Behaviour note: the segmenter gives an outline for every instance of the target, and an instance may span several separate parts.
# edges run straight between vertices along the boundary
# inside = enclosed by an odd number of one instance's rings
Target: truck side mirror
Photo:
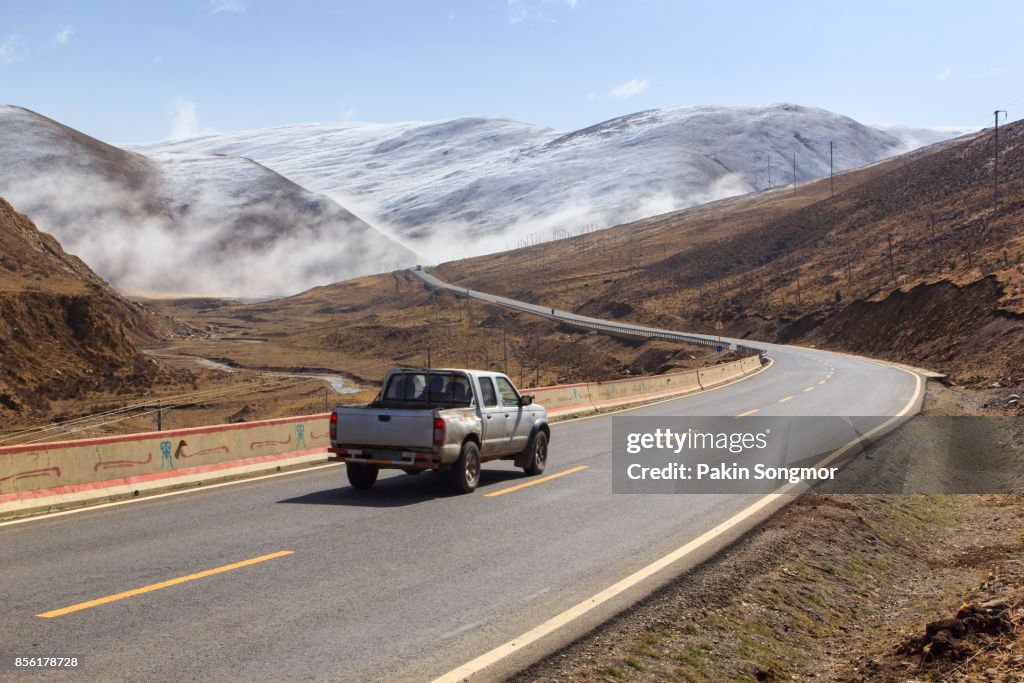
[[[531,405],[533,402],[533,395],[522,395],[519,400],[519,406],[521,407]]]

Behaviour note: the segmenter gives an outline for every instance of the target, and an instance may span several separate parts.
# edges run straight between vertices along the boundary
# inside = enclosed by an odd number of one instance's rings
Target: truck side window
[[[493,407],[497,406],[497,396],[491,378],[485,377],[481,377],[479,380],[484,407]]]
[[[519,400],[519,396],[516,390],[506,378],[502,377],[497,377],[496,379],[499,391],[502,398],[502,403],[506,406],[518,406]]]

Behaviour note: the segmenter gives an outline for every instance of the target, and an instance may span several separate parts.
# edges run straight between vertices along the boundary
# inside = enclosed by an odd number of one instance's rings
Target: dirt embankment
[[[1006,387],[1024,383],[1024,365],[1017,350],[1024,348],[1024,314],[1003,308],[1004,286],[996,276],[988,276],[963,285],[945,280],[917,285],[909,289],[897,291],[878,301],[856,301],[822,321],[802,336],[802,340],[825,347],[900,361],[946,373],[963,384],[974,385],[997,382]]]
[[[49,418],[54,401],[81,399],[93,393],[112,394],[141,391],[159,381],[172,380],[166,370],[140,352],[136,343],[161,337],[167,331],[161,319],[118,295],[76,257],[66,254],[55,239],[39,230],[25,217],[0,198],[0,382],[0,425]]]

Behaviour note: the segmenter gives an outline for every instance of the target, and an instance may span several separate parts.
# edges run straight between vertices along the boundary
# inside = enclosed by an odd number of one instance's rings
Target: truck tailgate
[[[336,442],[340,446],[356,447],[376,446],[400,449],[431,449],[433,440],[433,426],[434,414],[432,410],[408,410],[396,409],[378,410],[366,408],[336,408],[338,417]]]

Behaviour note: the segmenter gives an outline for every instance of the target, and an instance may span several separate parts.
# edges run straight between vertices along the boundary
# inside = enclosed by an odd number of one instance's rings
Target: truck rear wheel
[[[374,484],[378,476],[379,470],[379,466],[366,464],[350,462],[346,464],[346,469],[349,482],[354,488],[363,490],[370,489]]]
[[[542,473],[546,467],[547,455],[547,435],[542,431],[538,431],[535,435],[528,447],[530,452],[528,465],[524,468],[525,473],[529,475],[538,475]]]
[[[467,441],[462,447],[459,458],[453,465],[449,475],[454,492],[462,494],[474,492],[479,482],[481,464],[480,459],[480,452],[478,447],[473,441]]]

